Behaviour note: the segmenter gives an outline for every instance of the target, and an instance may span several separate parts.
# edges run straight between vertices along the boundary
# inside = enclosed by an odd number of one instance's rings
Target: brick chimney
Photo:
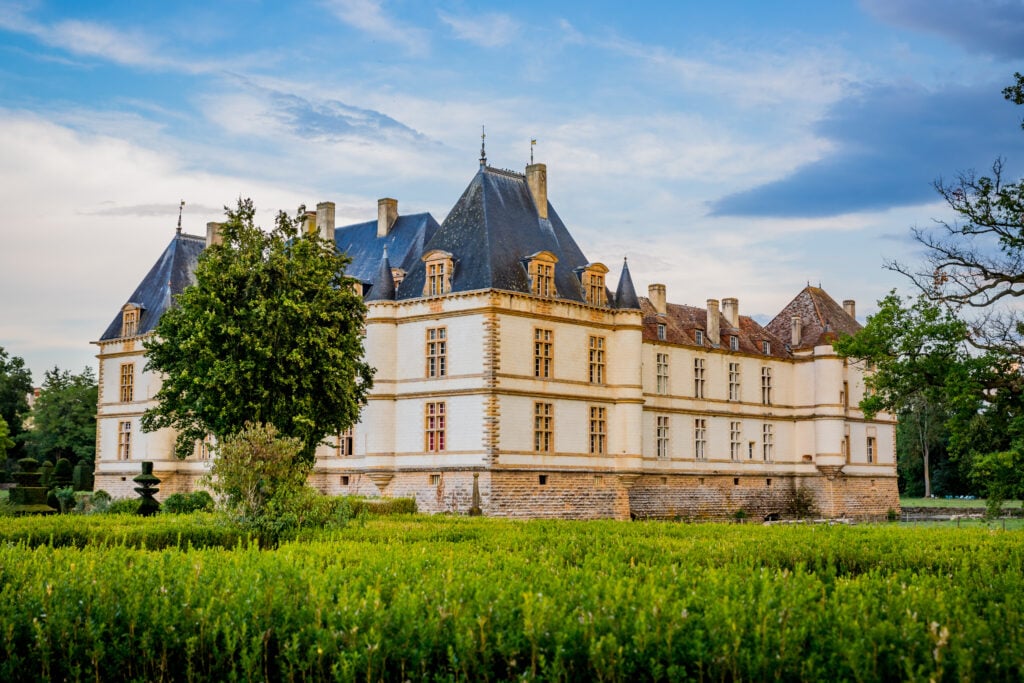
[[[335,202],[321,202],[317,204],[316,215],[316,230],[321,237],[333,243],[334,242],[335,220]]]
[[[795,348],[800,346],[802,339],[802,318],[799,316],[792,316],[791,321],[791,347]]]
[[[377,234],[378,238],[385,237],[388,235],[398,217],[398,203],[397,199],[389,198],[382,198],[378,200],[378,225]]]
[[[547,185],[546,180],[546,165],[541,163],[527,165],[526,169],[527,183],[539,216],[542,219],[548,219]]]
[[[661,315],[665,315],[667,311],[666,294],[666,286],[663,284],[650,284],[648,290],[648,297],[656,312]]]
[[[738,329],[739,327],[739,322],[738,299],[729,297],[722,300],[722,312],[731,327]]]
[[[851,318],[856,319],[856,307],[855,300],[848,299],[843,301],[843,307],[845,311]]]
[[[207,222],[206,243],[206,248],[214,244],[222,244],[223,240],[221,232],[223,225],[222,223],[214,222]]]
[[[706,333],[709,343],[713,346],[719,346],[721,341],[719,311],[719,301],[715,299],[707,299],[707,325]]]

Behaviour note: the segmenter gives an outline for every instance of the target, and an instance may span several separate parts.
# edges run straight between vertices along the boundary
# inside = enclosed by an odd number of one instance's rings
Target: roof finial
[[[485,146],[485,128],[482,124],[481,131],[481,151],[480,162],[481,166],[486,166],[487,161],[486,157]]]
[[[534,147],[537,143],[537,138],[531,138],[530,145],[530,164],[533,165],[534,163]]]
[[[180,200],[179,213],[177,225],[176,234],[180,235],[182,228],[182,216],[183,208],[185,204],[185,200]]]

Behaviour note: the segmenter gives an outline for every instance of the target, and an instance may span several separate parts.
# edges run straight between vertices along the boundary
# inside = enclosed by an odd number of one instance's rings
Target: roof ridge
[[[487,172],[491,172],[495,174],[522,180],[526,180],[526,175],[510,169],[504,169],[488,166],[483,167]]]

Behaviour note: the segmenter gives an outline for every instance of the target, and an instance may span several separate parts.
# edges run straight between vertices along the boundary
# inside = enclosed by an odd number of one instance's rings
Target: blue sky
[[[96,339],[173,235],[179,201],[185,199],[184,230],[198,234],[239,196],[252,196],[267,226],[274,211],[335,200],[340,224],[373,218],[378,196],[398,197],[400,212],[430,211],[441,221],[477,169],[480,125],[487,125],[487,159],[496,166],[521,170],[537,137],[536,158],[548,165],[549,197],[589,258],[617,268],[625,255],[641,292],[651,282],[666,282],[670,301],[700,305],[708,298],[739,297],[741,312],[767,320],[808,282],[821,283],[836,299],[855,298],[861,319],[890,288],[906,284],[880,266],[886,258],[916,259],[908,228],[947,216],[930,183],[971,168],[984,172],[1000,154],[1015,177],[1024,172],[1023,110],[1004,101],[999,93],[1024,66],[1024,1],[864,0],[857,2],[513,2],[333,0],[321,2],[0,2],[0,345],[27,360],[39,382],[44,368],[92,365]]]

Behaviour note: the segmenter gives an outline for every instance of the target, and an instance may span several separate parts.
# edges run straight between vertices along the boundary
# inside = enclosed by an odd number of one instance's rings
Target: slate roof
[[[371,293],[373,284],[377,282],[383,256],[386,248],[391,266],[401,268],[408,273],[420,260],[425,251],[425,245],[440,227],[430,212],[399,216],[386,237],[377,238],[377,220],[335,228],[335,240],[338,250],[348,255],[352,260],[345,273],[370,285],[367,295]]]
[[[471,291],[491,288],[529,293],[528,273],[523,259],[540,251],[551,251],[558,259],[555,269],[555,286],[558,298],[585,301],[575,269],[587,266],[588,261],[549,202],[547,219],[540,218],[524,175],[482,165],[440,227],[426,244],[422,253],[438,249],[452,254],[454,263],[451,284],[451,292]],[[425,280],[425,264],[418,262],[410,267],[397,292],[398,300],[421,297]]]
[[[199,256],[205,247],[205,238],[185,234],[177,233],[165,250],[126,302],[139,305],[141,310],[137,331],[139,336],[149,333],[154,329],[161,316],[171,305],[173,297],[195,282],[194,275]],[[101,336],[99,341],[107,341],[121,337],[122,323],[122,315],[120,310]]]
[[[640,309],[641,306],[634,287],[628,267],[628,263],[624,258],[623,265],[618,283],[614,300],[615,307],[621,309]]]
[[[767,325],[767,329],[788,343],[792,340],[791,328],[793,316],[800,316],[802,323],[801,343],[793,350],[811,349],[815,346],[829,344],[843,334],[855,334],[862,327],[855,319],[848,315],[842,306],[833,299],[821,288],[808,285]]]
[[[657,324],[665,324],[665,342],[684,345],[697,346],[694,331],[701,330],[705,331],[702,347],[706,349],[715,348],[707,334],[707,309],[705,308],[670,303],[666,305],[666,315],[659,315],[647,297],[641,297],[639,301],[643,319],[643,337],[645,341],[659,342]],[[766,341],[770,342],[770,357],[784,359],[791,357],[784,339],[758,324],[755,320],[747,316],[739,316],[739,324],[737,328],[732,327],[726,317],[719,312],[720,337],[717,348],[730,351],[730,336],[738,337],[739,347],[737,352],[764,356],[762,342]]]

